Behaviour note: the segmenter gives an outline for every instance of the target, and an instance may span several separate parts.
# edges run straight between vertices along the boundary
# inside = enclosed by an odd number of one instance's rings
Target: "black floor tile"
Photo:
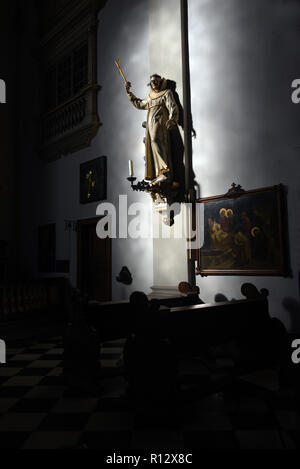
[[[26,367],[31,363],[28,361],[16,361],[12,360],[6,363],[9,368],[22,368]]]
[[[290,430],[286,432],[289,438],[292,442],[294,446],[292,449],[296,449],[299,450],[300,448],[300,431],[292,430]],[[290,449],[292,448],[287,448]]]
[[[42,413],[46,413],[50,411],[54,406],[57,402],[57,400],[49,399],[33,399],[27,398],[21,400],[14,405],[10,410],[10,412],[27,412],[31,413],[33,412]]]
[[[45,376],[39,383],[39,385],[46,386],[60,386],[64,385],[64,379],[62,375],[58,376]],[[48,372],[52,370],[48,368]]]
[[[63,413],[54,413],[47,415],[39,427],[37,431],[83,431],[90,416],[90,413],[80,413],[76,414],[70,413],[67,414]]]
[[[238,443],[234,434],[232,431],[197,431],[193,432],[186,431],[184,434],[184,444],[185,448],[190,449],[238,449]]]
[[[273,413],[256,412],[250,413],[240,413],[236,415],[231,415],[230,420],[234,429],[245,430],[277,430],[277,421]]]
[[[44,376],[49,373],[49,368],[24,368],[15,376]]]
[[[121,398],[100,398],[97,407],[95,411],[97,412],[101,411],[105,412],[108,411],[115,412],[119,412],[123,411],[126,412],[132,409],[133,405],[131,401],[129,399]]]
[[[31,354],[46,354],[46,353],[51,351],[54,348],[59,348],[59,346],[55,344],[50,346],[50,344],[48,347],[47,343],[45,346],[40,345],[42,346],[39,349],[38,346],[40,344],[36,344],[36,345],[37,346],[33,345],[25,349],[22,353]]]
[[[82,436],[80,441],[80,445],[84,445],[88,449],[112,449],[116,450],[116,448],[121,449],[130,449],[131,447],[132,435],[130,431],[121,431],[119,432],[85,432]]]
[[[107,359],[105,360],[113,359],[118,360],[120,357],[120,353],[100,353],[100,359],[102,360]]]
[[[20,398],[24,396],[29,390],[30,389],[27,385],[27,387],[15,386],[0,386],[0,397],[5,398]]]
[[[30,435],[32,433],[28,432],[0,432],[0,448],[3,449],[19,449],[25,441]]]
[[[63,355],[61,354],[44,354],[46,355],[41,355],[43,356],[38,359],[41,360],[53,360],[58,361],[56,360],[61,361],[63,359]]]
[[[0,386],[6,382],[6,381],[12,377],[9,376],[0,376]]]
[[[269,397],[268,402],[270,408],[274,411],[291,411],[297,409],[299,406],[299,402],[298,402],[296,397],[286,397],[276,396],[277,395]]]

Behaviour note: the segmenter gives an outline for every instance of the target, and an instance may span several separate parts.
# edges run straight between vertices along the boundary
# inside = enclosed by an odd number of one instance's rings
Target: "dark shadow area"
[[[267,425],[275,434],[281,428],[275,417],[282,405],[288,406],[290,412],[297,413],[299,400],[299,372],[290,363],[289,339],[281,322],[269,316],[267,291],[248,283],[241,286],[242,293],[246,299],[228,301],[223,294],[216,294],[216,304],[206,305],[201,299],[199,289],[181,281],[178,297],[151,300],[142,292],[134,292],[128,301],[103,303],[90,300],[66,285],[63,307],[65,312],[62,332],[55,336],[45,336],[42,343],[38,336],[8,343],[8,363],[0,368],[0,402],[3,408],[4,399],[14,396],[16,403],[4,412],[3,429],[12,412],[19,414],[18,429],[25,425],[24,412],[42,412],[43,417],[38,425],[38,432],[53,432],[52,443],[55,447],[75,449],[139,448],[144,434],[160,434],[160,441],[152,444],[157,448],[165,438],[170,438],[176,449],[178,442],[172,440],[175,430],[181,434],[183,448],[240,448],[239,428],[259,434]],[[21,439],[13,438],[16,434],[13,430],[0,444],[14,447],[43,446],[43,438],[38,443],[31,432],[25,432]],[[221,435],[219,428],[225,421],[233,429]],[[196,434],[192,429],[203,425],[207,430]],[[103,412],[109,420],[109,427],[103,426]],[[297,439],[290,434],[292,444],[297,446]],[[55,440],[56,431],[60,434],[60,441]],[[79,436],[73,441],[69,432]],[[31,398],[24,396],[28,391],[33,394]],[[16,371],[11,378],[11,371],[13,366]]]
[[[215,295],[215,302],[217,303],[222,302],[229,301],[227,297],[221,293],[219,293]]]
[[[183,143],[181,137],[179,133],[172,129],[173,134],[171,140],[172,150],[172,154],[176,155],[176,156],[173,162],[174,176],[174,180],[185,186],[185,169],[183,161],[183,154],[184,150]],[[179,111],[179,116],[178,125],[182,128],[183,132],[185,127],[184,118],[184,111],[178,94],[176,90],[177,85],[175,81],[167,79],[167,88],[172,90],[173,95]],[[196,133],[192,123],[192,128],[191,130],[193,138],[196,138]],[[195,174],[192,170],[192,177],[195,186],[199,186],[195,180]],[[193,121],[192,116],[190,116],[191,123]]]
[[[133,281],[132,275],[128,268],[125,266],[123,266],[118,276],[116,277],[117,281],[125,285],[131,285]]]
[[[295,298],[287,297],[283,299],[282,304],[288,313],[289,313],[291,325],[290,326],[290,330],[291,330],[296,333],[296,332],[300,332],[300,303]]]
[[[126,378],[128,382],[128,396],[133,400],[135,411],[135,419],[137,427],[144,427],[157,426],[164,427],[172,424],[175,408],[175,400],[177,396],[177,359],[173,345],[166,339],[161,336],[159,327],[160,319],[158,313],[160,306],[158,301],[149,302],[147,296],[140,292],[134,292],[130,298],[130,303],[134,317],[133,322],[133,335],[126,341],[123,352]]]

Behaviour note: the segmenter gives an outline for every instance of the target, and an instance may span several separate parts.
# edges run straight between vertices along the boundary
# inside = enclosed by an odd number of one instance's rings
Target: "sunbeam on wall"
[[[193,124],[198,136],[194,143],[194,168],[197,180],[200,185],[201,197],[223,194],[228,190],[232,182],[242,185],[245,190],[283,183],[288,189],[288,205],[290,214],[294,212],[299,201],[299,193],[297,180],[299,151],[299,134],[297,126],[300,110],[291,102],[291,82],[299,76],[298,55],[300,36],[299,31],[300,7],[299,2],[284,2],[280,0],[255,0],[251,2],[236,0],[221,2],[217,0],[190,0],[189,4],[190,34],[190,52]],[[210,277],[199,280],[204,301],[211,301],[217,292],[223,293],[229,297],[240,297],[240,286],[247,278],[227,277]],[[297,279],[261,278],[251,278],[261,287],[269,287],[271,308],[275,303],[281,305],[273,312],[279,316],[286,314],[279,298],[288,290],[295,295],[297,291]],[[295,236],[299,229],[299,220],[291,215],[289,222],[290,249],[296,253],[292,260],[292,269],[297,270],[300,258]],[[285,323],[290,324],[286,316]]]

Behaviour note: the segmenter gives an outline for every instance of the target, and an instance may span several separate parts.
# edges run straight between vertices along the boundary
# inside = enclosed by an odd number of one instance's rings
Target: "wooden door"
[[[90,300],[108,301],[111,300],[111,238],[102,239],[98,238],[96,232],[96,225],[100,218],[92,219],[78,221],[78,287],[82,294],[88,295]]]

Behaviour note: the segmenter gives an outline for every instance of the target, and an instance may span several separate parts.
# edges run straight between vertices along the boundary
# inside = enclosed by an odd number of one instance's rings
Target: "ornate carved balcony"
[[[98,117],[96,104],[97,102],[97,94],[100,87],[97,85],[89,85],[82,91],[61,105],[42,116],[42,142],[41,151],[44,159],[49,160],[53,160],[58,158],[63,155],[77,151],[88,146],[101,125]]]
[[[101,88],[97,83],[97,40],[98,12],[105,6],[106,0],[61,0],[57,2],[50,0],[44,0],[38,3],[41,30],[40,61],[42,90],[44,97],[44,112],[41,117],[40,148],[41,157],[47,161],[59,158],[63,155],[75,152],[88,146],[101,125],[98,115],[98,92]]]

